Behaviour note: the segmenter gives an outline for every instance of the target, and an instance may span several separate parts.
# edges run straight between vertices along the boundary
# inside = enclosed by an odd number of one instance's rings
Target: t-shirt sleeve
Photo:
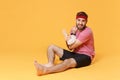
[[[79,40],[83,43],[84,43],[89,40],[92,33],[90,29],[85,29],[85,30],[81,32],[77,38]]]

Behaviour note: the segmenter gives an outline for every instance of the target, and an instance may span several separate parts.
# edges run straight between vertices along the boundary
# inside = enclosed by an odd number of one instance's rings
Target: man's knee
[[[75,67],[76,65],[76,61],[72,58],[68,59],[65,59],[64,61],[64,65],[68,66],[69,67]]]
[[[49,46],[48,49],[52,49],[54,52],[58,52],[60,48],[57,46],[53,44]]]
[[[55,45],[52,44],[48,46],[48,49],[54,49]]]
[[[51,44],[48,48],[48,51],[52,51],[51,50],[57,55],[60,57],[64,56],[63,55],[63,49],[57,46],[52,44],[52,46]]]

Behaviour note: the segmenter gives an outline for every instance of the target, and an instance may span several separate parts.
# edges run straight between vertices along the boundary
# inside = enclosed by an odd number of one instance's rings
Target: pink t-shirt
[[[92,30],[90,28],[86,27],[83,31],[80,32],[78,29],[76,33],[76,38],[82,42],[82,43],[79,47],[75,48],[73,52],[81,54],[85,54],[91,57],[92,60],[95,54],[94,49],[94,40]]]

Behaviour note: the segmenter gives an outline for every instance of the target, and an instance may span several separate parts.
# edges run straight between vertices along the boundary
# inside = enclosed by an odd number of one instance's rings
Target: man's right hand
[[[65,29],[63,30],[62,31],[63,34],[66,42],[68,40],[70,39],[70,35],[68,35]]]
[[[71,30],[71,32],[72,34],[76,34],[77,28],[78,27],[73,27]]]

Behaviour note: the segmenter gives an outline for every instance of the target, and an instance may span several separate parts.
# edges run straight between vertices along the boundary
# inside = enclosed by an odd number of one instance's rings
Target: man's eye
[[[77,20],[80,21],[80,19]]]
[[[82,20],[82,22],[85,22],[85,20]]]

